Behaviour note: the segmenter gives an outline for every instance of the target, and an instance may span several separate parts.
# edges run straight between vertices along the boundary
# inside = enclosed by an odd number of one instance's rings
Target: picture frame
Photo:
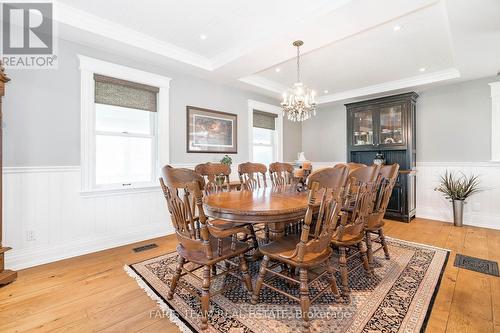
[[[237,115],[229,113],[203,108],[192,106],[186,106],[186,149],[187,153],[212,153],[237,154]]]

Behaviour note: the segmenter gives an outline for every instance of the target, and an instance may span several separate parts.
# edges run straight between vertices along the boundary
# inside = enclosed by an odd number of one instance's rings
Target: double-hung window
[[[100,75],[94,73],[95,89],[95,188],[117,188],[138,187],[148,185],[156,181],[158,156],[157,141],[157,103],[159,88]]]
[[[168,114],[170,78],[147,72],[79,55],[81,75],[81,154],[82,194],[104,193],[108,194],[135,191],[158,190],[159,167],[169,163]]]
[[[277,114],[254,110],[253,113],[253,161],[267,165],[278,160],[278,144],[277,146],[278,141],[276,127]]]

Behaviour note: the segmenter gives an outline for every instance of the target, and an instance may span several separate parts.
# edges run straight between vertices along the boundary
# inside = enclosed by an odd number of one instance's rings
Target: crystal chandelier
[[[312,115],[316,115],[316,110],[315,91],[304,85],[300,80],[300,52],[299,48],[303,45],[303,41],[294,41],[293,46],[297,47],[297,82],[289,89],[283,93],[283,100],[281,104],[283,111],[283,116],[287,116],[288,120],[295,122],[300,122],[309,119]]]

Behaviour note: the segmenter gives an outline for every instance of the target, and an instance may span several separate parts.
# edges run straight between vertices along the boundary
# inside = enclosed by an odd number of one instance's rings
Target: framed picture
[[[217,111],[191,106],[187,106],[187,153],[227,153],[225,154],[237,153],[237,115],[223,112]]]

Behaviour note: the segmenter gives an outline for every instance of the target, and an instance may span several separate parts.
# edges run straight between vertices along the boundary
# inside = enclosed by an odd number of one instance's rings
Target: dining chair
[[[287,186],[296,186],[296,182],[293,176],[293,172],[294,168],[292,164],[280,162],[274,162],[269,165],[269,173],[271,181],[272,186],[276,188]],[[285,229],[285,235],[293,233],[299,233],[301,225],[301,220],[299,221],[294,221],[286,224]]]
[[[249,249],[249,245],[244,242],[234,241],[230,238],[223,238],[222,248],[219,252],[207,225],[207,219],[204,213],[202,200],[203,198],[202,187],[204,183],[204,179],[192,170],[167,167],[163,167],[160,182],[175,231],[178,242],[177,248],[178,258],[178,263],[167,294],[167,299],[172,299],[180,278],[187,275],[196,280],[201,286],[201,297],[197,291],[185,286],[186,290],[196,297],[201,299],[201,328],[204,330],[208,328],[208,315],[210,298],[219,294],[234,286],[223,284],[223,288],[216,291],[211,291],[211,285],[214,280],[230,274],[238,278],[238,286],[243,281],[248,292],[253,291],[247,263],[244,255]],[[218,275],[211,273],[213,267],[222,262],[226,264],[226,268],[220,267],[221,271]],[[186,263],[193,263],[195,267],[185,268]],[[194,273],[202,268],[201,277]],[[241,271],[241,278],[237,272]],[[238,262],[233,261],[238,257]]]
[[[345,200],[342,209],[345,213],[342,217],[339,226],[332,237],[331,244],[339,253],[339,264],[342,283],[342,291],[345,295],[349,293],[348,278],[350,273],[362,266],[368,274],[373,274],[368,259],[366,246],[364,241],[365,235],[365,229],[367,222],[369,213],[372,211],[376,193],[376,186],[380,165],[373,165],[358,168],[350,172],[349,177],[349,184],[346,188]],[[348,268],[347,263],[357,257],[361,257],[361,263],[352,265]]]
[[[345,164],[338,164],[334,166],[346,165],[348,168],[350,173],[358,169],[366,167],[367,165],[360,163],[349,162]]]
[[[367,247],[367,253],[370,266],[373,272],[373,254],[383,248],[386,260],[390,260],[390,255],[383,231],[383,226],[385,225],[384,216],[393,191],[394,186],[397,180],[400,167],[398,163],[390,165],[385,165],[380,168],[379,174],[377,193],[372,212],[368,216],[367,224],[365,227],[365,240]],[[379,243],[382,245],[375,250],[373,249],[373,242]],[[372,238],[372,234],[376,234],[376,238]]]
[[[269,165],[269,172],[271,181],[273,186],[279,186],[292,185],[293,181],[293,165],[286,163],[278,162],[274,162]]]
[[[231,172],[231,169],[229,165],[220,163],[209,163],[198,164],[195,168],[195,172],[202,176],[205,181],[204,191],[206,196],[207,195],[231,190],[229,180]],[[257,248],[258,244],[254,228],[252,224],[239,224],[229,221],[218,219],[208,220],[208,226],[211,233],[215,236],[222,239],[240,233],[245,233],[245,240],[252,239],[252,248]]]
[[[289,236],[259,247],[264,256],[260,266],[259,273],[251,300],[252,304],[258,304],[259,294],[263,286],[288,297],[300,303],[304,331],[309,331],[310,322],[309,311],[310,304],[315,301],[327,291],[331,291],[338,300],[340,296],[335,276],[335,269],[330,259],[332,252],[329,243],[334,233],[340,212],[343,190],[348,177],[348,171],[345,167],[335,169],[331,168],[319,170],[310,174],[314,177],[315,173],[317,178],[323,178],[318,174],[327,173],[331,177],[328,188],[322,188],[320,183],[316,181],[309,183],[310,189],[308,196],[308,207],[304,217],[304,222],[301,234]],[[278,277],[289,283],[299,285],[299,296],[278,288],[268,282]],[[327,277],[329,282],[327,286],[319,290],[310,286],[323,277]],[[299,278],[283,269],[284,265],[288,265],[299,271]],[[271,275],[271,279],[266,279],[266,275]],[[312,224],[314,218],[316,223]],[[278,272],[278,267],[282,268]],[[314,291],[315,295],[310,294]]]
[[[205,180],[205,186],[204,190],[206,194],[207,194],[231,190],[230,185],[230,179],[231,169],[229,165],[220,163],[215,163],[207,162],[195,166],[195,172],[203,176]]]
[[[267,168],[264,164],[258,163],[246,162],[238,165],[238,172],[241,185],[242,189],[250,190],[254,190],[259,188],[263,188],[267,187],[267,180],[266,178]]]
[[[267,187],[267,180],[266,178],[267,168],[264,164],[258,163],[246,162],[238,165],[238,173],[242,191],[243,190],[247,190],[251,191]],[[264,232],[264,242],[268,243],[270,239],[269,236],[269,227],[267,224],[257,223],[252,224],[254,232]]]

